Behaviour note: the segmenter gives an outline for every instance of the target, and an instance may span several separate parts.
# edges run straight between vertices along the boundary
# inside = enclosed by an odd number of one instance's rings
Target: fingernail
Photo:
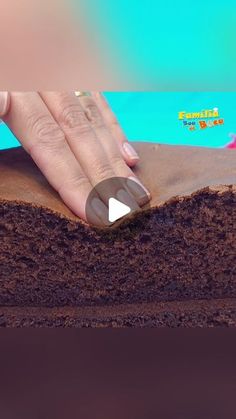
[[[129,206],[132,211],[139,209],[139,207],[133,196],[129,194],[126,190],[122,189],[118,191],[116,195],[117,199],[126,205]]]
[[[109,225],[108,216],[108,210],[105,204],[98,198],[93,198],[93,200],[91,202],[91,206],[95,214],[104,225]]]
[[[138,201],[141,206],[146,204],[146,203],[150,201],[151,195],[147,188],[140,182],[138,178],[132,176],[128,178],[127,183],[129,189],[133,194]]]
[[[137,153],[133,147],[132,147],[130,143],[126,142],[124,143],[123,144],[123,148],[126,154],[127,154],[130,159],[135,160],[139,160],[139,157]]]
[[[6,113],[8,109],[8,103],[9,105],[8,99],[9,93],[7,92],[0,92],[0,116],[4,116]]]

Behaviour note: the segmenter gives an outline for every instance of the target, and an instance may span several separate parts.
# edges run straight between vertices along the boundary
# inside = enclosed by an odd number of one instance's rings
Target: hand
[[[107,211],[106,207],[110,196],[116,196],[121,191],[126,203],[133,208],[138,208],[145,203],[143,199],[148,192],[143,185],[143,193],[140,194],[140,186],[135,192],[130,186],[129,177],[140,185],[139,181],[130,168],[140,160],[132,147],[127,141],[112,112],[102,96],[96,92],[90,96],[76,97],[74,92],[10,92],[10,105],[2,118],[13,132],[41,170],[51,185],[56,189],[67,206],[78,216],[86,221],[86,201],[92,189],[103,180],[116,177],[128,179],[126,183],[119,179],[108,188],[102,196],[97,196],[95,209],[96,224],[104,226]],[[1,110],[4,114],[4,105]]]

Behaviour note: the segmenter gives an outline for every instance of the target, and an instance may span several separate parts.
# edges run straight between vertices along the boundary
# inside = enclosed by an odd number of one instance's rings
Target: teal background
[[[130,141],[149,141],[158,142],[166,144],[178,144],[199,146],[222,147],[230,142],[229,133],[236,133],[236,92],[122,92],[107,92],[105,95]],[[182,123],[178,119],[178,112],[182,111],[191,112],[201,111],[203,109],[210,109],[218,106],[220,113],[220,117],[224,118],[225,122],[224,126],[218,126],[192,132],[183,127]],[[16,138],[4,124],[0,124],[0,149],[12,147],[18,145]]]
[[[106,93],[106,96],[126,133],[129,140],[135,140],[152,141],[167,144],[176,144],[215,147],[222,147],[230,142],[229,133],[236,133],[236,92],[145,92],[141,93],[127,92],[125,93]],[[224,125],[192,132],[183,127],[182,122],[178,120],[178,112],[182,111],[191,112],[197,112],[206,109],[212,109],[215,107],[219,107],[220,117],[226,121]]]
[[[127,90],[134,90],[131,85],[136,84],[135,90],[189,91],[193,90],[197,91],[214,90],[212,91],[226,90],[231,91],[236,85],[236,51],[235,47],[236,29],[236,0],[199,0],[195,1],[185,0],[166,0],[162,2],[155,0],[121,0],[117,1],[101,0],[87,0],[82,3],[77,3],[76,9],[79,13],[83,12],[83,20],[93,42],[99,50],[103,61],[113,74],[126,80],[129,86]]]

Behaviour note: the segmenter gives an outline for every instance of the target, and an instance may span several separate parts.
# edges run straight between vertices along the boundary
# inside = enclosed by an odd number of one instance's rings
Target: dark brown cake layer
[[[227,300],[216,300],[212,301],[198,300],[181,302],[155,303],[132,305],[122,305],[115,307],[82,307],[45,308],[31,307],[26,308],[16,307],[0,307],[0,327],[139,327],[221,327],[236,327],[236,299],[229,299]]]
[[[0,306],[46,306],[50,307],[73,306],[115,306],[117,310],[120,304],[133,304],[179,300],[236,298],[236,152],[232,150],[219,150],[138,144],[137,148],[142,160],[135,171],[152,193],[151,211],[143,211],[110,230],[96,230],[77,219],[64,205],[22,149],[0,152]]]

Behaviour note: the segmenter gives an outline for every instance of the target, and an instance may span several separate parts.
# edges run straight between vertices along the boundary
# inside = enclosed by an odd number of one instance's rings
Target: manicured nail
[[[9,101],[8,102],[9,97],[9,93],[7,92],[0,92],[0,117],[5,115],[8,109]]]
[[[140,180],[135,177],[131,177],[133,176],[129,177],[127,181],[127,185],[129,189],[137,200],[141,206],[146,204],[150,200],[151,196],[150,192],[147,189],[140,181]]]
[[[139,160],[139,157],[137,153],[131,144],[127,142],[124,142],[123,144],[123,148],[128,157],[133,160]]]
[[[121,189],[117,192],[116,197],[117,199],[126,205],[129,206],[132,211],[139,209],[139,207],[132,194],[129,194],[125,189]]]
[[[96,216],[97,216],[104,226],[105,226],[109,225],[108,216],[108,210],[105,204],[98,198],[94,198],[91,202],[91,206]]]

